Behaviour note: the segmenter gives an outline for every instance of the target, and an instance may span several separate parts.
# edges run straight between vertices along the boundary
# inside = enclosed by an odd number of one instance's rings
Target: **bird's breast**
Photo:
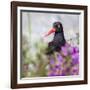
[[[64,38],[63,33],[57,33],[54,37],[54,41],[56,42],[60,42],[63,41]]]

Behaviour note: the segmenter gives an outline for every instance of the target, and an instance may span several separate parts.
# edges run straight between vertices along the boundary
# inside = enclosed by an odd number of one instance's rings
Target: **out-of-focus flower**
[[[61,47],[61,51],[63,55],[63,56],[67,56],[68,54],[68,52],[67,47],[63,46]]]
[[[72,63],[74,65],[79,63],[79,53],[76,53],[71,55]]]
[[[78,75],[79,73],[79,65],[78,64],[76,65],[71,68],[71,72],[69,73],[72,75]]]
[[[55,62],[53,58],[51,59],[50,60],[50,64],[55,64]]]
[[[57,58],[61,63],[63,61],[63,57],[59,54],[58,54]]]
[[[70,46],[70,44],[66,43],[65,46],[67,48],[71,47]]]
[[[48,75],[49,76],[55,76],[54,72],[52,71],[54,70],[49,70]]]
[[[54,58],[49,60],[51,60],[49,65],[52,66],[53,64],[53,66],[50,70],[49,68],[49,72],[48,76],[63,76],[74,75],[78,75],[79,73],[79,48],[74,46],[70,46],[69,44],[64,44],[66,45],[62,47],[60,52],[54,57],[52,57]]]
[[[73,48],[72,46],[68,48],[68,50],[69,54],[73,54],[74,52],[74,46]]]
[[[74,47],[74,53],[75,53],[79,52],[79,48],[78,47]]]

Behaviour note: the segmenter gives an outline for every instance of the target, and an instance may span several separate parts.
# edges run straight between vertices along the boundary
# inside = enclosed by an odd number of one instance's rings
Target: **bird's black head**
[[[47,36],[55,32],[56,33],[63,33],[63,27],[61,23],[62,22],[54,22],[53,24],[53,28],[50,29],[47,34],[44,35]]]
[[[61,23],[62,22],[57,22],[53,23],[53,29],[54,27],[56,31],[54,32],[63,32],[63,27]]]

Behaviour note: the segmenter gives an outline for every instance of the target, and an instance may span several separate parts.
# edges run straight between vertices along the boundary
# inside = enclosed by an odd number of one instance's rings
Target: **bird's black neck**
[[[64,37],[64,33],[63,32],[59,33],[61,32],[55,32],[54,38],[53,42],[54,41],[59,45],[60,43],[61,46],[65,45],[66,41]]]

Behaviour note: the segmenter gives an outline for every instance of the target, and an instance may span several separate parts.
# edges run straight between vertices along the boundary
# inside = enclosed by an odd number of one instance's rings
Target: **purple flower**
[[[69,49],[68,49],[70,54],[73,54],[79,52],[79,48],[77,47],[71,47],[73,46],[69,47]]]
[[[66,68],[66,72],[69,72],[70,70],[70,68]]]
[[[61,72],[60,76],[66,76],[66,74],[65,70],[62,70],[62,74]]]
[[[48,71],[48,76],[55,76],[55,73],[56,69],[55,68],[51,68],[51,66]]]
[[[69,49],[69,54],[73,54],[74,52],[74,47],[69,47],[68,51]]]
[[[75,53],[79,52],[79,48],[78,47],[74,47],[74,53]]]
[[[79,69],[77,65],[73,67],[72,66],[71,75],[78,75],[79,71]]]
[[[49,76],[55,76],[55,74],[54,73],[50,73],[50,74],[47,75]]]
[[[62,46],[61,49],[64,56],[67,56],[68,55],[68,51],[66,47],[64,46]]]
[[[75,69],[73,71],[74,73],[78,71],[79,70]]]
[[[54,73],[55,70],[56,69],[51,67],[50,66],[49,71],[53,71]]]
[[[48,72],[48,76],[61,76],[74,75],[78,75],[79,69],[78,64],[79,66],[79,48],[75,46],[70,46],[67,42],[65,45],[61,47],[61,52],[56,54],[56,55],[55,59],[54,56],[51,56],[50,59],[50,63],[49,64],[50,68],[48,70],[49,74]]]
[[[55,68],[59,68],[61,66],[57,65],[56,64]]]
[[[63,61],[63,57],[59,54],[57,57],[57,58],[61,63]]]
[[[70,44],[66,43],[65,46],[67,48],[71,47],[70,46]]]
[[[65,73],[62,73],[61,76],[66,76]]]
[[[72,54],[71,59],[72,57],[72,64],[74,65],[79,63],[79,53],[74,53],[76,54]]]
[[[56,65],[55,68],[56,71],[57,69],[61,70],[61,66],[60,65]]]
[[[53,58],[52,59],[51,57],[50,64],[54,64],[55,62]]]

